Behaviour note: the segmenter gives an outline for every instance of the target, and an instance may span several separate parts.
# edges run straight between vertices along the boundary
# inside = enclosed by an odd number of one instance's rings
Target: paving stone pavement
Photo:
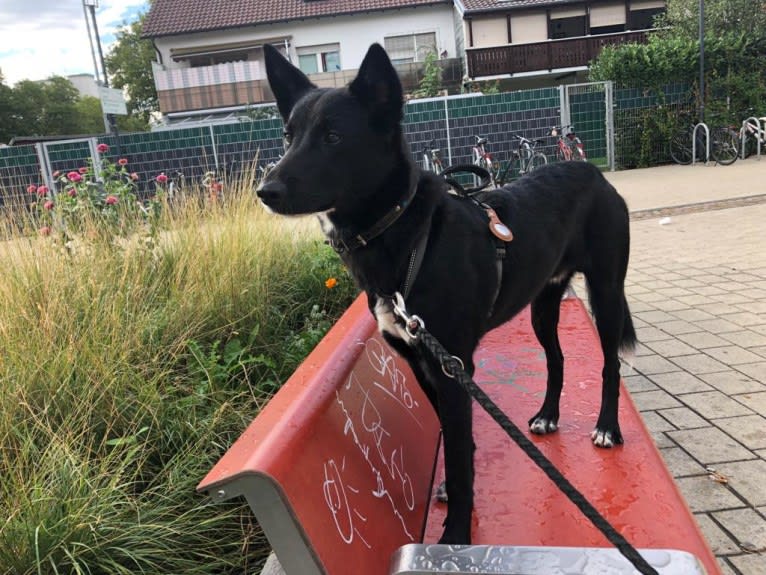
[[[626,291],[640,342],[632,368],[623,367],[625,383],[680,489],[726,575],[765,575],[766,567],[766,194],[766,157],[760,161],[750,159],[730,166],[671,166],[606,174],[626,199],[633,215],[631,225],[632,244]],[[580,277],[574,287],[578,294],[586,293]]]

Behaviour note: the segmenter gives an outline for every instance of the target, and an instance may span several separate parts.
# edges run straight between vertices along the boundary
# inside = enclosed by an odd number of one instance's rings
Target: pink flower
[[[102,154],[108,152],[109,148],[108,144],[102,143],[97,145],[97,151]]]
[[[72,182],[78,182],[82,180],[82,176],[78,172],[72,171],[67,174],[67,178]]]
[[[139,175],[135,172],[134,172],[130,174],[130,179],[134,181],[136,181],[139,179]]]
[[[49,236],[51,232],[51,228],[48,226],[44,226],[39,229],[39,234],[42,236]]]
[[[80,174],[85,174],[88,172],[88,168],[86,167],[80,167],[78,171],[79,171]]]
[[[37,195],[40,196],[44,196],[48,194],[49,188],[44,185],[40,185],[36,190]]]
[[[54,178],[58,178],[60,176],[61,172],[58,170],[57,170],[53,172],[52,177]]]
[[[35,194],[36,193],[38,188],[36,185],[32,184],[30,184],[27,188],[27,192],[31,194]]]
[[[119,201],[117,197],[113,195],[108,195],[105,200],[106,205],[113,205],[117,203]]]
[[[161,184],[163,184],[167,182],[168,181],[168,177],[163,173],[160,173],[160,174],[156,176],[156,181]]]
[[[51,210],[53,209],[55,204],[54,203],[52,200],[49,200],[45,202],[43,206],[45,210]]]
[[[124,166],[128,164],[128,160],[125,158],[120,158],[117,163],[121,166]]]
[[[77,196],[77,190],[74,188],[68,188],[67,190],[67,194],[68,196],[73,198]]]

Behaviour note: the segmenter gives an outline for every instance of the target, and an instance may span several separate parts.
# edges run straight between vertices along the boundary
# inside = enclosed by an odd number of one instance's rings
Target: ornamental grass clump
[[[87,226],[78,231],[76,249],[63,249],[53,228],[48,236],[18,232],[0,247],[0,434],[0,574],[29,575],[64,573],[120,574],[147,573],[211,574],[257,572],[269,548],[243,501],[215,505],[194,491],[199,482],[357,293],[332,252],[322,243],[313,221],[288,221],[266,215],[254,200],[252,180],[246,179],[227,185],[225,201],[199,202],[207,191],[191,189],[176,195],[172,208],[156,212],[156,239],[147,250],[140,226],[134,231],[102,215],[104,210],[132,201],[130,188],[89,189],[95,222],[123,241],[106,241]],[[60,209],[63,190],[46,199]]]

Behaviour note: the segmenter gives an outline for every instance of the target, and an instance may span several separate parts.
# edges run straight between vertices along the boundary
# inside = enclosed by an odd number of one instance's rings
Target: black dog
[[[490,233],[488,212],[472,200],[449,194],[443,178],[420,170],[412,161],[402,134],[403,95],[400,81],[383,48],[376,44],[370,48],[355,79],[345,89],[319,89],[272,46],[264,46],[268,78],[285,124],[286,154],[257,189],[258,196],[269,209],[283,215],[318,214],[328,239],[368,297],[370,309],[387,341],[406,359],[439,415],[444,440],[448,512],[441,543],[470,544],[470,517],[473,505],[473,452],[471,398],[430,358],[420,353],[393,310],[394,293],[405,294],[407,311],[423,318],[427,330],[461,361],[468,373],[473,374],[472,354],[483,334],[507,321],[531,302],[533,328],[547,355],[547,392],[540,411],[528,421],[532,432],[542,434],[557,430],[563,375],[563,358],[557,335],[560,301],[574,272],[584,272],[604,354],[602,406],[592,437],[596,446],[609,447],[622,442],[618,421],[619,369],[618,349],[635,345],[635,334],[623,290],[629,251],[628,213],[624,201],[596,168],[584,162],[567,162],[544,166],[507,187],[482,194],[482,199],[513,232],[513,241],[503,242]],[[497,255],[500,246],[506,248],[504,258]]]

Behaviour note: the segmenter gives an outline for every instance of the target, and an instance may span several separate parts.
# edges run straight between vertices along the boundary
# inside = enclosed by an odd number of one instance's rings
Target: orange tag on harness
[[[493,209],[487,207],[486,211],[489,217],[489,228],[492,234],[501,240],[507,242],[512,241],[513,235],[510,229],[503,223],[502,223]]]

